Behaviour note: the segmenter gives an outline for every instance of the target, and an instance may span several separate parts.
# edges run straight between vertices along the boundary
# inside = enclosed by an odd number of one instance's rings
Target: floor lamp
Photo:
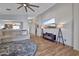
[[[60,44],[60,41],[61,39],[64,46],[64,41],[62,32],[61,28],[65,27],[64,26],[64,24],[58,24],[57,27],[59,29],[58,32],[57,40]]]
[[[43,38],[44,30],[46,28],[48,27],[46,25],[42,25],[41,28],[41,35]]]

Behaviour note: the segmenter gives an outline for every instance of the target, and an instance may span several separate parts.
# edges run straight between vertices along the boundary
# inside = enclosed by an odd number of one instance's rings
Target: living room
[[[12,48],[9,50],[4,50],[9,48],[7,48],[3,49],[4,48],[0,48],[3,50],[0,51],[2,54],[0,54],[0,55],[9,56],[9,55],[13,56],[17,56],[19,55],[26,56],[37,55],[37,56],[41,55],[41,56],[45,55],[43,56],[48,56],[48,55],[50,56],[59,55],[63,56],[62,55],[66,56],[65,55],[79,55],[79,45],[78,41],[79,43],[78,34],[79,36],[78,29],[79,29],[78,26],[78,18],[79,20],[78,14],[79,10],[78,12],[79,7],[78,9],[79,4],[77,2],[76,4],[72,3],[29,3],[31,4],[27,3],[22,4],[14,3],[4,3],[0,4],[1,11],[0,18],[0,30],[1,28],[0,34],[0,38],[1,36],[0,43],[2,47],[4,42],[10,42],[11,45],[10,47]],[[55,40],[53,42],[50,40],[44,40],[46,39],[42,37],[44,33],[51,33],[52,37],[53,39],[51,40]],[[26,45],[26,41],[20,42],[22,41],[19,41],[24,39],[28,39]],[[15,43],[17,42],[11,42],[12,41],[16,41],[18,39],[19,42],[16,45]],[[28,51],[24,52],[26,48],[26,46],[28,47]],[[34,8],[35,8],[34,10],[29,7],[29,5]],[[9,51],[9,54],[7,53],[4,51]],[[57,33],[61,32],[60,35]],[[16,49],[12,49],[14,46],[15,48]],[[53,38],[54,34],[55,36],[55,38]],[[29,40],[31,43],[28,43]],[[24,49],[20,49],[20,47],[22,48]],[[16,51],[17,49],[18,51],[17,53]],[[31,45],[31,47],[29,46],[28,45]],[[28,8],[25,7],[28,6]],[[58,36],[62,35],[61,36],[61,37]],[[63,42],[64,44],[64,45],[62,44]],[[49,27],[48,25],[49,22]],[[15,38],[18,37],[20,38]],[[56,39],[58,38],[59,40]],[[4,46],[5,48],[5,43]],[[51,26],[50,24],[51,22]],[[10,32],[7,32],[8,31]],[[22,36],[23,35],[25,36]],[[8,40],[5,40],[6,39]],[[30,40],[31,38],[31,41]],[[9,44],[8,45],[9,47]],[[24,45],[21,45],[22,44]],[[64,50],[61,50],[62,49]],[[15,54],[14,52],[15,51]],[[66,53],[67,51],[67,54]]]

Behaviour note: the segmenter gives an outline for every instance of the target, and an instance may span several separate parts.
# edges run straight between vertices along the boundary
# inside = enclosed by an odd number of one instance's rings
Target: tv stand
[[[43,38],[44,38],[51,41],[55,41],[56,39],[56,35],[52,34],[53,33],[49,33],[45,32],[47,33],[43,33]]]

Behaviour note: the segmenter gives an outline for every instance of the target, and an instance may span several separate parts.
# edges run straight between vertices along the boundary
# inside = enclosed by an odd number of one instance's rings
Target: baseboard
[[[79,48],[72,48],[75,50],[79,51]]]

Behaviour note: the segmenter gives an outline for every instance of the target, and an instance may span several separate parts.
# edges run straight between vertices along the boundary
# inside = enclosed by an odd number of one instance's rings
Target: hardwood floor
[[[38,48],[36,54],[36,56],[79,56],[79,51],[73,50],[71,47],[62,45],[63,44],[57,44],[54,42],[49,41],[44,39],[41,37],[36,36],[32,35],[32,37],[31,37],[33,42],[35,42],[37,44]]]

